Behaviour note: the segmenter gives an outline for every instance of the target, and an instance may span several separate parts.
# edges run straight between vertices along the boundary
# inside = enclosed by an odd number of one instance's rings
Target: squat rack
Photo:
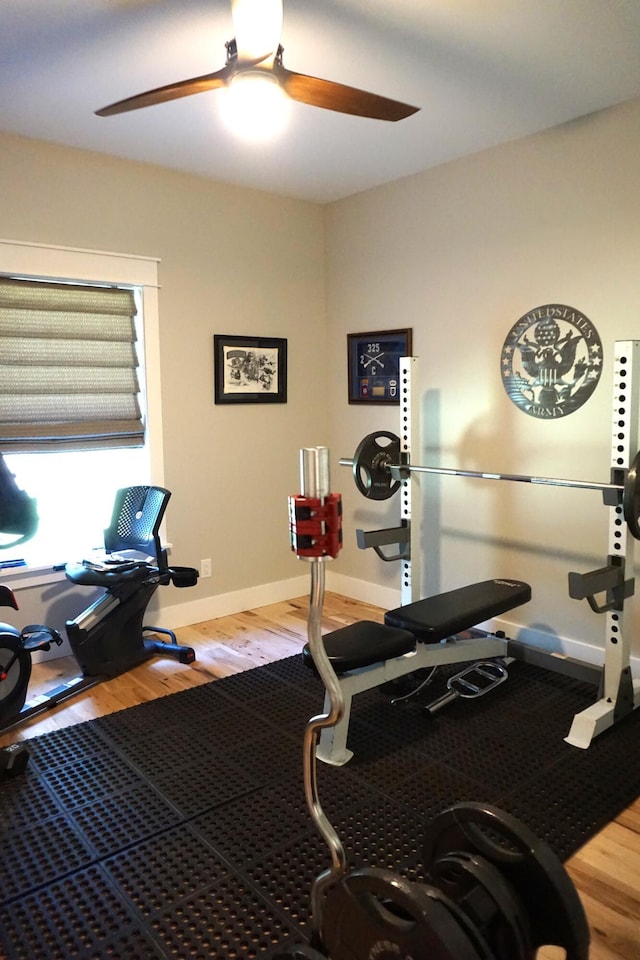
[[[598,490],[602,492],[604,504],[610,508],[607,563],[604,567],[586,574],[569,573],[569,595],[575,599],[587,599],[594,612],[606,614],[604,663],[600,677],[599,699],[590,707],[576,714],[566,741],[580,748],[587,748],[593,738],[640,705],[640,682],[632,677],[630,659],[630,635],[624,628],[624,601],[634,593],[634,538],[639,536],[640,489],[640,454],[636,453],[638,441],[638,405],[640,394],[640,341],[615,341],[612,401],[610,483],[532,477],[510,474],[492,474],[415,465],[411,464],[411,453],[420,446],[418,403],[411,381],[418,361],[414,356],[400,360],[400,427],[398,463],[381,463],[389,478],[389,489],[376,498],[385,499],[398,487],[401,498],[401,527],[379,531],[357,531],[358,546],[373,547],[383,560],[399,559],[401,563],[401,605],[420,600],[422,565],[419,544],[422,515],[422,499],[417,486],[421,472],[485,479],[516,481]],[[527,644],[509,641],[519,655],[556,670],[563,661]],[[343,458],[338,463],[352,467],[358,488],[362,490],[358,460]],[[401,551],[395,556],[384,556],[379,547],[398,542]],[[606,595],[605,604],[599,604],[594,596],[603,591]],[[625,570],[630,570],[631,576],[625,579]]]

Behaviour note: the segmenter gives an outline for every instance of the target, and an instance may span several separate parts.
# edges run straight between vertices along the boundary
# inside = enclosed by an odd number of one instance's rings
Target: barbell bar
[[[633,537],[640,540],[640,450],[628,470],[623,484],[501,473],[482,472],[462,469],[424,466],[403,462],[400,449],[400,438],[388,431],[377,431],[364,437],[358,446],[353,457],[340,459],[339,464],[343,466],[351,466],[357,489],[368,499],[385,500],[393,496],[400,486],[413,473],[419,473],[465,477],[475,479],[502,480],[560,487],[597,490],[605,494],[610,490],[622,495],[622,503],[625,520]]]

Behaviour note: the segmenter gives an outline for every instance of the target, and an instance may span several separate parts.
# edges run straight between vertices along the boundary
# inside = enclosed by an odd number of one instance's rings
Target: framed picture
[[[214,381],[215,403],[287,403],[287,339],[214,335]]]
[[[348,401],[352,404],[360,403],[377,404],[398,404],[400,399],[399,394],[399,362],[401,358],[412,355],[412,329],[407,329],[366,333],[347,334],[348,358]]]

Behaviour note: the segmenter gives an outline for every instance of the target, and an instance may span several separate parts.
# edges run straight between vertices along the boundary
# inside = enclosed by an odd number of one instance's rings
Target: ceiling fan
[[[283,49],[279,42],[282,28],[282,0],[230,0],[235,37],[225,44],[227,53],[225,66],[216,72],[156,88],[109,105],[96,111],[97,116],[109,116],[228,86],[236,77],[250,73],[272,77],[291,99],[310,105],[346,114],[388,121],[397,121],[416,113],[419,108],[345,85],[288,70],[282,63]]]

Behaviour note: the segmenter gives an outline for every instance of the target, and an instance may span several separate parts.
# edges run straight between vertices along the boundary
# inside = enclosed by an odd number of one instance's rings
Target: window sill
[[[12,568],[0,569],[0,581],[13,589],[17,589],[40,586],[62,581],[65,577],[64,568],[56,569],[49,565],[44,566],[23,566]]]
[[[13,589],[23,589],[31,587],[44,586],[66,580],[64,565],[59,566],[45,565],[31,565],[5,568],[0,570],[0,581]],[[164,543],[163,547],[170,556],[172,543]]]

